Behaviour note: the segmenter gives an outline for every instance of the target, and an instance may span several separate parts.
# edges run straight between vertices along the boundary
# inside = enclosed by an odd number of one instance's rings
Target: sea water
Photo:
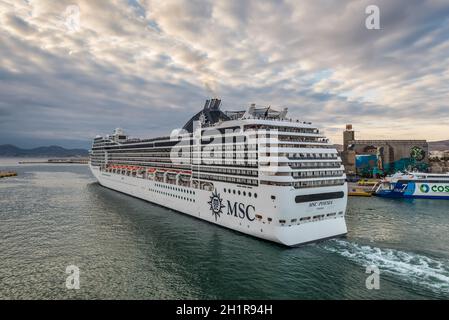
[[[18,177],[0,179],[0,299],[445,299],[449,298],[449,200],[409,200],[373,198],[349,198],[346,220],[348,228],[348,237],[307,245],[292,249],[244,235],[102,187],[96,182],[85,165],[17,165],[15,161],[0,160],[0,169],[17,170]],[[79,271],[79,289],[68,289],[66,269],[75,266]],[[366,285],[372,275],[372,266],[378,269],[378,289]]]

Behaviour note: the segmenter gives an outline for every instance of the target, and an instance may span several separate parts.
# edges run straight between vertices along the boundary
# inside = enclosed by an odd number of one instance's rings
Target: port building
[[[343,134],[343,149],[341,156],[347,175],[356,175],[364,177],[377,177],[395,173],[395,172],[407,170],[417,170],[425,172],[429,169],[429,148],[426,140],[357,140],[352,125],[348,124]]]

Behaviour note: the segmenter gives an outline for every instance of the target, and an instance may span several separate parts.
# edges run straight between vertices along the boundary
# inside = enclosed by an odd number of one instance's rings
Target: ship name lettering
[[[333,200],[325,200],[327,201],[313,202],[309,203],[309,207],[317,207],[331,205],[333,204]]]

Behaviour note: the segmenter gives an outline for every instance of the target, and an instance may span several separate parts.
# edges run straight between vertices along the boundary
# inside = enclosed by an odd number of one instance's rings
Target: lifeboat
[[[176,177],[177,173],[175,172],[168,172],[167,175],[167,179],[174,180],[172,179],[176,179]]]

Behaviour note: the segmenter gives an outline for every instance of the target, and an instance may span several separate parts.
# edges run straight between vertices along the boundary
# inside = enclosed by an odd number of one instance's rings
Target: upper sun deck
[[[307,129],[303,133],[319,134],[318,130],[311,122],[307,122],[287,117],[288,109],[284,107],[280,112],[270,106],[266,107],[257,107],[252,103],[246,110],[236,111],[220,111],[221,100],[217,99],[207,100],[202,110],[196,114],[184,125],[183,129],[191,134],[194,130],[195,124],[199,122],[201,128],[208,129],[216,129],[237,128],[243,126],[250,129],[252,124],[254,129],[277,129],[280,131],[286,131],[287,128],[300,128]]]
[[[180,137],[185,136],[193,137],[197,129],[201,129],[201,134],[214,135],[215,129],[217,134],[239,134],[253,130],[263,135],[264,133],[272,135],[277,132],[279,135],[298,136],[296,137],[306,136],[318,138],[326,138],[311,122],[307,122],[287,117],[288,108],[283,108],[281,112],[275,109],[270,106],[266,107],[257,107],[252,103],[246,110],[238,111],[226,111],[224,112],[220,110],[221,100],[217,99],[207,100],[202,110],[197,113],[183,126],[182,130],[174,129],[170,135],[151,138],[130,138],[124,134],[123,129],[116,129],[113,135],[108,135],[104,137],[97,136],[93,142],[99,142],[104,139],[106,143],[108,142],[120,145],[129,145],[145,143],[153,143],[171,140],[172,136]]]

